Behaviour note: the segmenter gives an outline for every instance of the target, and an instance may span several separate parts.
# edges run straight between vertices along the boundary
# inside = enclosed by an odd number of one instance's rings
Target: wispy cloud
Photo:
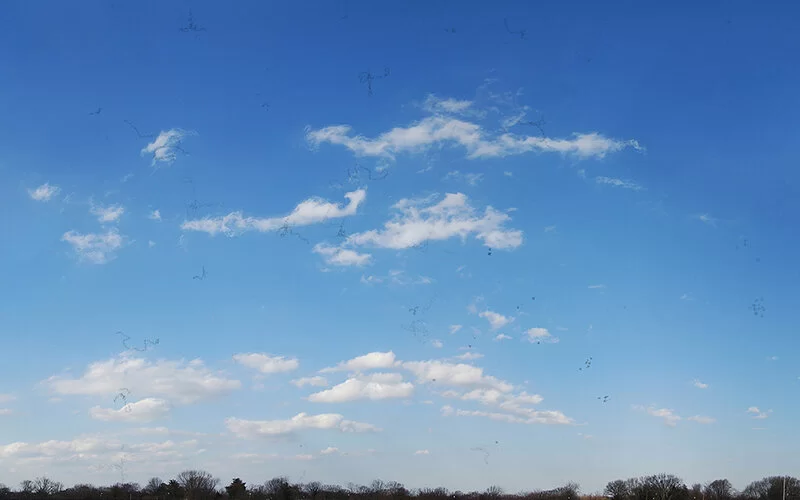
[[[711,424],[716,422],[716,419],[706,416],[697,415],[689,417],[688,416],[687,420],[702,424]]]
[[[443,348],[444,345],[442,341],[437,339],[435,339],[431,341],[431,343],[432,347],[437,348]]]
[[[675,413],[674,410],[665,408],[658,409],[653,406],[646,407],[646,408],[640,405],[634,405],[634,409],[641,411],[643,411],[652,416],[657,417],[662,419],[665,425],[672,427],[676,426],[678,421],[683,419]]]
[[[605,284],[597,284],[595,285],[589,285],[588,288],[591,289],[603,289],[607,288]]]
[[[292,384],[299,388],[301,388],[307,385],[314,387],[326,387],[329,385],[327,379],[321,376],[313,376],[311,377],[304,377],[297,379],[291,381]]]
[[[151,166],[157,166],[157,164],[171,165],[177,157],[177,151],[183,152],[181,143],[184,138],[188,136],[197,135],[196,132],[174,128],[167,131],[161,131],[154,141],[146,145],[141,151],[142,155],[148,154],[152,155]]]
[[[115,258],[115,252],[124,246],[124,237],[115,229],[111,229],[104,233],[94,233],[82,234],[75,231],[71,230],[63,234],[61,240],[70,244],[80,260],[89,262],[95,264],[104,264]]]
[[[417,456],[424,455],[428,455],[430,454],[429,450],[425,449],[421,450],[418,450],[414,452],[414,455]]]
[[[373,138],[353,134],[350,125],[334,125],[316,129],[307,128],[306,138],[311,147],[319,147],[323,142],[343,146],[359,156],[373,156],[393,159],[397,154],[422,152],[431,147],[458,146],[466,150],[468,159],[502,157],[532,152],[569,154],[581,158],[602,158],[608,154],[628,148],[639,150],[644,149],[634,140],[619,140],[608,138],[596,132],[576,133],[567,138],[549,138],[537,136],[518,135],[506,132],[498,134],[486,131],[480,125],[454,117],[457,112],[445,110],[440,99],[433,114],[405,127],[396,127]],[[460,107],[449,105],[453,109]],[[429,113],[434,108],[429,106]]]
[[[713,217],[709,214],[708,213],[705,213],[701,214],[697,214],[692,217],[708,225],[712,226],[716,226],[717,220],[717,219]]]
[[[327,264],[338,266],[363,266],[369,264],[371,260],[371,255],[366,253],[360,253],[354,250],[333,246],[323,243],[319,243],[313,247],[313,252],[322,256]]]
[[[456,333],[462,329],[463,327],[462,325],[458,324],[454,324],[449,326],[448,330],[451,335]]]
[[[483,180],[484,175],[481,173],[463,173],[457,170],[454,170],[447,173],[443,178],[443,180],[454,180],[464,182],[472,186],[475,186]]]
[[[264,218],[250,217],[244,217],[241,211],[233,212],[221,217],[209,217],[186,221],[181,226],[182,230],[205,232],[212,236],[220,233],[229,236],[234,236],[249,231],[267,232],[274,231],[286,226],[292,227],[309,225],[324,222],[328,220],[352,216],[356,214],[358,208],[364,201],[366,197],[366,189],[361,189],[344,194],[349,203],[343,205],[318,198],[310,198],[298,204],[289,215]]]
[[[551,226],[547,226],[544,228],[544,232],[547,233],[556,231],[557,226],[555,225],[549,225]]]
[[[156,209],[151,212],[148,216],[149,219],[157,221],[161,221],[162,219],[160,212],[160,210]]]
[[[433,94],[429,94],[421,107],[430,113],[436,114],[440,113],[445,114],[476,115],[481,116],[485,114],[484,112],[474,109],[472,100],[460,100],[452,98],[447,98],[443,99],[438,97]]]
[[[749,413],[754,416],[751,418],[758,419],[764,419],[768,418],[770,413],[772,413],[772,410],[761,411],[758,407],[752,406],[747,409],[747,413]]]
[[[467,361],[480,359],[484,357],[484,355],[476,352],[470,351],[469,351],[459,355],[455,356],[455,359],[458,359],[463,361]]]
[[[248,420],[230,417],[225,422],[227,429],[239,438],[249,439],[260,437],[280,436],[294,434],[308,429],[329,430],[337,430],[341,432],[373,432],[381,430],[370,424],[347,420],[342,415],[333,413],[313,415],[300,413],[289,419],[285,420],[268,420],[260,421]]]
[[[297,358],[289,358],[282,356],[274,356],[264,353],[240,353],[233,356],[234,361],[244,366],[258,371],[264,374],[270,374],[287,372],[295,370],[299,367],[299,362]]]
[[[37,201],[47,202],[55,196],[58,195],[61,190],[58,186],[50,185],[49,183],[45,183],[34,189],[28,189],[29,196],[34,200]]]
[[[694,379],[692,383],[694,387],[701,389],[705,389],[709,387],[710,386],[706,383],[704,383],[697,379]]]
[[[594,179],[597,184],[609,185],[615,187],[637,191],[644,190],[644,187],[631,180],[625,180],[621,179],[602,176],[599,176]]]
[[[108,205],[96,204],[92,201],[90,201],[90,213],[96,216],[100,224],[113,222],[117,222],[122,215],[124,214],[125,210],[123,206],[119,204]]]
[[[499,333],[494,339],[494,340],[500,342],[498,341],[509,340],[513,338],[503,333]]]

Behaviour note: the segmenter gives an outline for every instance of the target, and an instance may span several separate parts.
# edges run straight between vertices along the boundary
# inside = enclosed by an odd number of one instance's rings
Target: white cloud
[[[522,231],[504,228],[504,224],[511,219],[507,214],[500,212],[488,205],[480,215],[469,203],[467,196],[462,193],[448,193],[438,203],[432,204],[432,197],[422,200],[402,199],[392,207],[396,212],[390,221],[386,222],[382,230],[371,230],[350,235],[344,244],[349,246],[371,245],[378,248],[403,249],[414,247],[429,241],[441,241],[458,236],[463,241],[471,235],[480,240],[488,247],[499,249],[512,249],[522,245]]]
[[[459,146],[465,149],[469,159],[502,157],[532,152],[569,154],[581,158],[602,158],[607,154],[629,148],[643,150],[635,140],[622,141],[608,138],[596,132],[572,134],[570,138],[555,139],[536,136],[520,136],[510,133],[490,136],[480,125],[451,117],[436,115],[421,119],[407,127],[397,127],[371,139],[360,135],[351,135],[352,128],[348,125],[332,125],[317,130],[307,129],[306,139],[314,149],[323,143],[343,146],[358,156],[370,156],[394,159],[397,154],[422,152],[434,146]]]
[[[339,453],[339,449],[335,447],[327,447],[319,452],[321,456],[322,455],[328,455],[332,454]]]
[[[461,330],[463,326],[459,324],[454,324],[449,326],[449,332],[450,334],[454,334]]]
[[[626,180],[601,176],[595,178],[596,183],[599,184],[610,185],[616,187],[638,191],[645,189],[640,185],[630,180]]]
[[[16,400],[16,396],[12,394],[4,394],[0,393],[0,404],[14,401]]]
[[[588,288],[591,289],[605,289],[606,287],[606,285],[602,284],[599,284],[595,285],[589,285]]]
[[[514,388],[511,384],[495,377],[483,374],[483,369],[472,365],[460,363],[457,364],[435,360],[428,361],[416,361],[402,362],[401,366],[415,375],[419,384],[429,383],[466,388],[478,388],[495,389],[502,392],[509,392]]]
[[[424,455],[428,455],[430,454],[429,450],[425,449],[421,450],[418,450],[414,452],[414,455],[417,456]]]
[[[469,351],[457,356],[454,357],[457,359],[464,361],[475,360],[480,359],[484,357],[484,355],[476,352]]]
[[[386,282],[391,284],[400,286],[419,285],[426,285],[435,282],[432,278],[425,276],[410,277],[404,270],[390,270],[388,276],[362,275],[360,282],[364,284],[380,284]]]
[[[473,101],[465,100],[459,100],[452,98],[443,99],[439,98],[433,94],[429,94],[423,104],[423,109],[431,113],[456,114],[467,114],[471,113],[476,114],[483,114],[476,110],[472,109]]]
[[[488,321],[492,330],[496,330],[501,328],[505,326],[514,321],[514,318],[508,317],[490,310],[486,310],[479,313],[479,317],[484,318]]]
[[[701,389],[705,389],[709,387],[710,386],[706,383],[704,383],[697,379],[694,379],[692,383],[694,387]]]
[[[437,348],[441,348],[444,346],[443,342],[437,339],[434,339],[431,343],[432,347]]]
[[[161,131],[154,141],[148,144],[141,150],[141,154],[152,154],[152,166],[156,166],[157,163],[162,163],[168,165],[172,164],[177,156],[177,151],[182,151],[181,142],[186,136],[196,135],[196,132],[173,128],[167,131]]]
[[[544,232],[548,233],[549,232],[553,232],[556,230],[557,226],[555,225],[549,225],[551,226],[547,226],[544,228]]]
[[[92,418],[97,420],[115,422],[131,422],[144,423],[153,421],[168,415],[171,409],[169,402],[163,399],[155,398],[146,398],[135,402],[127,404],[120,409],[107,408],[103,408],[96,406],[90,409],[89,413]]]
[[[339,403],[365,399],[370,400],[377,400],[403,398],[410,397],[414,391],[413,384],[403,381],[402,375],[395,373],[375,373],[367,375],[357,375],[329,389],[312,394],[308,398],[309,402],[328,403]]]
[[[333,413],[313,415],[309,415],[305,413],[300,413],[287,420],[266,420],[262,421],[246,420],[230,417],[225,420],[226,428],[237,437],[247,439],[258,437],[278,436],[292,434],[308,429],[337,430],[341,432],[373,432],[381,430],[370,424],[346,420],[342,415]]]
[[[243,353],[232,356],[237,363],[265,374],[270,374],[287,372],[295,370],[299,367],[299,361],[295,358],[288,358],[281,356],[274,356],[264,353]]]
[[[673,427],[683,418],[675,414],[674,410],[664,408],[658,409],[653,406],[645,407],[638,405],[634,405],[634,409],[641,411],[644,411],[650,415],[656,417],[663,419],[665,425]]]
[[[47,202],[48,201],[58,194],[61,190],[58,186],[50,185],[49,183],[45,183],[34,189],[28,189],[29,196],[34,200],[37,201]]]
[[[187,404],[227,394],[242,387],[240,381],[227,378],[223,375],[212,372],[198,358],[189,362],[162,360],[154,361],[122,355],[108,360],[91,363],[81,377],[54,376],[44,381],[53,393],[60,395],[79,395],[112,397],[119,393],[119,388],[126,387],[132,394],[161,396],[173,403]]]
[[[249,231],[267,232],[277,230],[286,226],[305,226],[319,223],[334,219],[355,215],[359,206],[363,203],[366,197],[366,189],[361,189],[344,194],[348,202],[345,206],[316,197],[309,198],[298,204],[289,215],[264,218],[244,217],[241,211],[233,212],[221,217],[209,217],[186,221],[181,226],[182,230],[205,232],[212,236],[221,233],[231,237]]]
[[[71,230],[63,234],[61,240],[70,244],[80,260],[90,262],[96,264],[103,264],[115,259],[115,252],[123,246],[124,238],[114,227],[105,233],[92,233],[82,234],[75,231]]]
[[[392,350],[387,352],[372,352],[346,361],[340,362],[337,366],[319,370],[322,373],[342,371],[359,372],[375,369],[382,369],[391,368],[396,366],[396,357]]]
[[[299,388],[301,388],[307,385],[314,387],[326,387],[329,385],[327,379],[321,376],[313,376],[311,377],[304,377],[297,379],[291,381],[291,383]]]
[[[161,221],[162,219],[160,212],[160,210],[156,209],[151,212],[148,216],[149,219],[157,221]]]
[[[706,416],[696,415],[694,416],[688,417],[687,420],[696,422],[702,424],[711,424],[716,422],[716,419]]]
[[[371,261],[371,255],[366,253],[360,253],[356,251],[339,247],[331,246],[324,243],[319,243],[313,247],[313,252],[322,255],[327,264],[339,266],[363,266],[367,264]]]
[[[104,223],[117,222],[124,213],[126,211],[122,205],[117,204],[105,206],[101,205],[97,205],[90,201],[90,213],[96,216],[101,224]]]
[[[156,246],[156,242],[149,240],[148,243],[148,247],[150,248],[154,248],[152,247]]]
[[[552,343],[558,343],[559,341],[558,337],[553,336],[546,328],[535,327],[529,329],[524,332],[527,337],[527,340],[531,343],[537,343],[541,342]]]
[[[530,414],[525,417],[504,413],[475,410],[456,410],[451,407],[445,407],[449,410],[442,410],[445,416],[453,415],[458,416],[475,416],[488,418],[492,420],[510,423],[516,423],[532,425],[534,424],[557,425],[573,425],[574,421],[559,411],[542,411],[530,410]]]
[[[693,217],[708,225],[712,226],[716,226],[717,219],[706,213],[702,214],[698,214]]]
[[[475,186],[483,180],[483,173],[467,173],[465,174],[457,170],[448,172],[444,177],[443,180],[452,180],[461,181],[465,182],[471,186]]]
[[[499,333],[494,339],[495,341],[499,341],[512,339],[513,338],[503,333]]]
[[[684,293],[680,298],[681,300],[685,300],[689,301],[694,300],[691,296],[691,295]]]
[[[752,414],[754,419],[766,419],[772,411],[771,409],[766,411],[761,411],[758,407],[752,406],[747,409],[747,413]]]

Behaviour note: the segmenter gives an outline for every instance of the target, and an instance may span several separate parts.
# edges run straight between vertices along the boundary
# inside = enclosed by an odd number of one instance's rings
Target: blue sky
[[[796,263],[799,160],[793,141],[798,75],[793,9],[756,9],[742,2],[661,7],[583,2],[552,4],[456,2],[348,2],[244,3],[233,8],[209,2],[135,3],[89,1],[78,4],[11,2],[0,7],[0,50],[5,68],[0,95],[0,232],[0,295],[0,481],[11,485],[43,473],[67,483],[168,478],[186,468],[206,468],[227,482],[236,475],[253,484],[278,475],[334,483],[398,480],[411,487],[534,489],[578,481],[585,492],[599,490],[611,479],[661,472],[676,473],[690,484],[727,476],[736,485],[797,469],[798,371],[791,358],[799,347],[793,313],[800,268]]]

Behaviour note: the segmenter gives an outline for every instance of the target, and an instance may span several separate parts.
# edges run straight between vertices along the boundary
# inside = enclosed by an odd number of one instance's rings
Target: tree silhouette
[[[233,479],[230,485],[225,487],[228,496],[231,500],[235,500],[247,498],[247,491],[246,484],[238,477]]]

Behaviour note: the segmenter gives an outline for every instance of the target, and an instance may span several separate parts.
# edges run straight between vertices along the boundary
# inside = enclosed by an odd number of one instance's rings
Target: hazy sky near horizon
[[[746,2],[676,3],[655,7],[631,3],[423,2],[129,2],[92,0],[79,3],[10,1],[0,5],[1,60],[0,138],[0,483],[11,484],[43,474],[66,483],[164,480],[187,468],[207,469],[227,483],[236,475],[253,484],[277,476],[342,484],[380,479],[466,490],[498,485],[512,491],[580,483],[585,492],[599,490],[610,480],[660,472],[675,473],[690,484],[727,476],[738,489],[765,475],[790,473],[800,468],[796,316],[800,195],[795,123],[798,115],[797,6],[765,7]]]

